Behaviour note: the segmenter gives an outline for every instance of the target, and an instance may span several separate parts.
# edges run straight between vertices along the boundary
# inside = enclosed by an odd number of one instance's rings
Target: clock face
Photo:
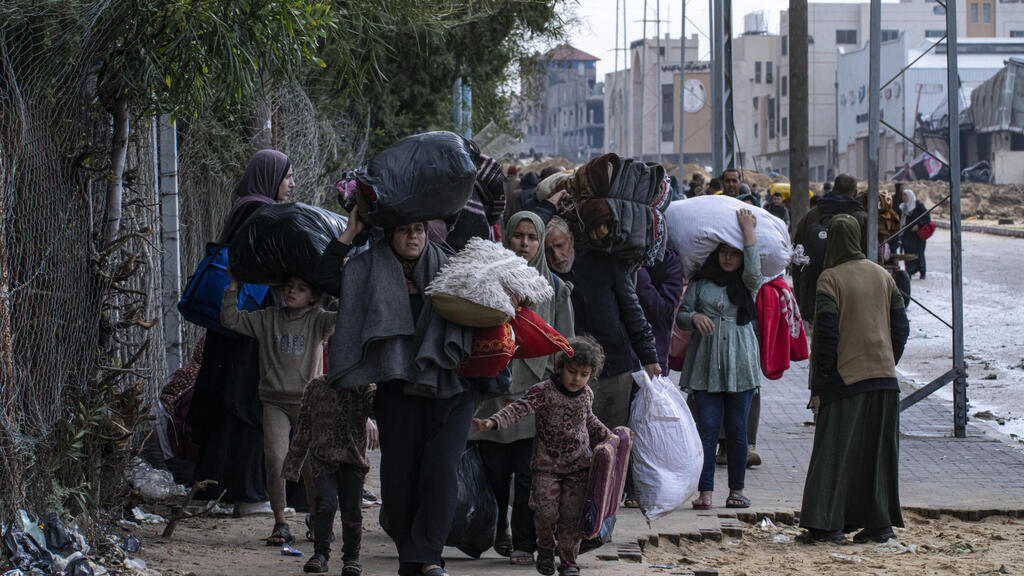
[[[695,113],[702,109],[705,104],[706,96],[706,91],[704,85],[700,80],[691,78],[684,81],[683,100],[683,106],[686,113]]]

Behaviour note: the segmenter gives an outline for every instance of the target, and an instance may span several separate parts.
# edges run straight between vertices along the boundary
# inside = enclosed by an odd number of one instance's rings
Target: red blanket
[[[791,361],[800,361],[809,358],[809,350],[801,316],[791,288],[784,278],[780,277],[767,283],[759,290],[756,300],[759,325],[760,360],[762,372],[768,379],[775,380],[780,378],[789,367]]]

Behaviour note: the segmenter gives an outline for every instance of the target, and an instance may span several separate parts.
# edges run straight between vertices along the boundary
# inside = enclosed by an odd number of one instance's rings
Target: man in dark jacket
[[[564,220],[555,217],[550,219],[546,229],[545,248],[549,266],[558,275],[573,284],[572,299],[576,334],[590,334],[601,344],[605,353],[605,365],[599,381],[592,386],[594,392],[593,411],[608,428],[627,425],[634,367],[633,353],[651,377],[661,374],[654,334],[638,300],[635,278],[623,262],[613,255],[594,250],[576,254],[572,234]]]
[[[799,222],[794,232],[793,243],[803,245],[806,253],[811,259],[810,263],[801,268],[793,267],[794,292],[797,299],[802,317],[809,322],[814,319],[814,307],[817,282],[822,270],[825,246],[827,238],[826,230],[829,220],[837,214],[848,214],[856,219],[861,229],[861,248],[866,253],[867,223],[867,213],[864,207],[857,199],[857,181],[849,174],[841,174],[835,178],[833,190],[822,197],[816,206]]]

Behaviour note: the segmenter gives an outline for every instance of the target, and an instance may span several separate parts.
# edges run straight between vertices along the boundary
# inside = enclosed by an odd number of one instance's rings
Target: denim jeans
[[[724,425],[726,436],[728,463],[728,481],[730,490],[742,490],[744,486],[748,445],[747,436],[747,421],[754,389],[737,393],[710,393],[698,390],[690,391],[694,395],[696,410],[694,415],[704,450],[704,463],[698,486],[698,491],[713,491],[716,461],[716,451],[719,429]]]

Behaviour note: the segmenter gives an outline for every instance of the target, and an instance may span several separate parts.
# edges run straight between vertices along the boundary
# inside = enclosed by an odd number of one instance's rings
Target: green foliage
[[[430,129],[450,129],[454,81],[460,77],[471,77],[473,89],[473,122],[475,131],[492,122],[507,127],[511,88],[520,62],[541,45],[564,39],[566,29],[562,15],[569,0],[463,0],[458,2],[425,1],[413,2],[420,10],[362,14],[357,21],[339,17],[340,24],[327,38],[322,54],[329,67],[320,74],[311,74],[310,85],[319,88],[315,92],[322,111],[343,111],[356,120],[368,120],[371,153],[406,135]],[[351,63],[362,64],[353,69]]]
[[[288,77],[305,61],[321,67],[327,66],[318,54],[319,42],[337,25],[329,3],[312,0],[226,0],[208,1],[186,0],[117,0],[99,15],[97,29],[102,30],[100,46],[109,46],[108,56],[100,65],[100,93],[102,101],[113,102],[122,97],[147,108],[178,113],[185,111],[194,112],[213,99],[228,104],[247,101],[265,83]]]

